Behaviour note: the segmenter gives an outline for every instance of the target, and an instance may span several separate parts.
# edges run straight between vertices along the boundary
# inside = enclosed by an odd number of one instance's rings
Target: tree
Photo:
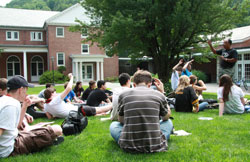
[[[207,41],[209,35],[213,35],[213,39],[216,40],[220,37],[218,34],[225,30],[232,28],[234,23],[235,24],[240,21],[240,17],[246,6],[247,2],[241,3],[239,5],[232,0],[146,0],[86,0],[82,2],[82,6],[86,9],[92,20],[90,24],[86,24],[78,20],[79,24],[73,28],[79,31],[83,28],[88,29],[88,37],[86,41],[98,42],[101,47],[105,48],[109,56],[126,52],[130,53],[130,57],[135,58],[146,56],[152,57],[154,61],[154,65],[159,77],[164,81],[168,81],[174,61],[179,58],[181,54],[185,54],[188,47],[194,47],[193,52],[200,50],[200,43],[203,43]]]

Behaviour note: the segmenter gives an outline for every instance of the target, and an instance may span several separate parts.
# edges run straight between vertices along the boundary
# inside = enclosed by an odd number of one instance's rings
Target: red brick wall
[[[214,82],[216,82],[216,67],[217,67],[216,63],[216,59],[211,59],[209,63],[202,63],[200,64],[195,62],[194,64],[193,62],[192,69],[203,71],[209,78],[207,79],[211,79],[207,81]]]
[[[39,32],[43,32],[43,41],[31,41],[30,32],[35,30],[10,30],[0,29],[0,44],[7,44],[24,45],[46,45],[46,32],[44,31],[37,31]],[[19,31],[19,41],[12,41],[6,40],[6,31]]]
[[[119,63],[118,56],[115,56],[111,58],[104,58],[104,78],[109,77],[118,76],[119,74]]]

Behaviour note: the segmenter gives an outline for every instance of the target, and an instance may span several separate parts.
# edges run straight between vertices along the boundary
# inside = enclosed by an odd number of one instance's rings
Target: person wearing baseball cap
[[[52,145],[58,138],[58,136],[62,135],[62,130],[60,126],[56,125],[39,128],[28,131],[18,131],[18,128],[21,127],[27,108],[31,103],[30,99],[27,97],[27,93],[28,87],[34,87],[34,85],[30,84],[26,81],[24,77],[20,76],[13,76],[7,83],[7,89],[8,95],[0,97],[0,154],[0,158],[4,157],[13,156],[20,154],[26,154],[37,151],[45,147]],[[21,106],[21,102],[22,104],[22,109]]]

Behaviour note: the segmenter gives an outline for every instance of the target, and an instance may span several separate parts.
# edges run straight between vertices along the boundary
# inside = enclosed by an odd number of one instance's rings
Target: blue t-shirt
[[[188,69],[184,69],[186,70],[182,71],[181,75],[187,75],[188,77],[193,74],[192,73],[192,71],[191,73]]]
[[[64,99],[65,102],[68,102],[65,100],[69,99],[71,101],[75,96],[75,94],[73,90],[72,89]]]

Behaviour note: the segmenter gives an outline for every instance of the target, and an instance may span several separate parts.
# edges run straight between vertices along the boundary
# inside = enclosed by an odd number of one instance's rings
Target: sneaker
[[[64,137],[62,136],[58,136],[60,137],[57,137],[53,143],[53,145],[58,145],[64,141]]]

